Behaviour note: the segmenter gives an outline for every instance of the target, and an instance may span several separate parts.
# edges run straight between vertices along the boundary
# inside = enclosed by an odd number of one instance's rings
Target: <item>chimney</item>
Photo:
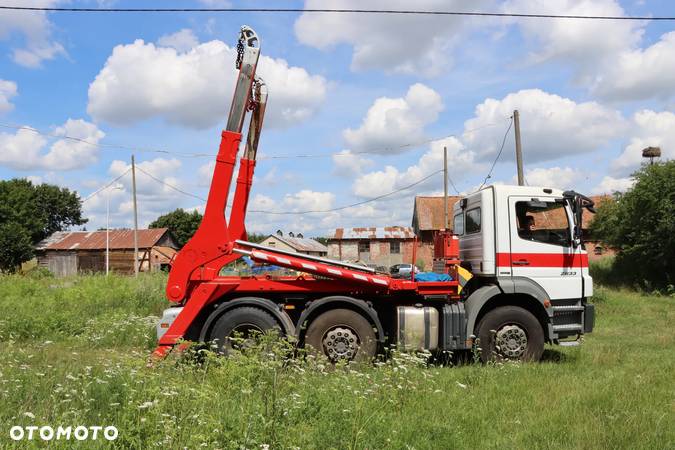
[[[277,230],[276,233],[277,236],[279,237],[283,237],[283,232],[281,230]]]
[[[288,234],[290,238],[291,236],[291,238],[295,237],[293,232],[289,232]]]
[[[303,234],[302,233],[298,233],[297,236],[297,238],[304,238]]]

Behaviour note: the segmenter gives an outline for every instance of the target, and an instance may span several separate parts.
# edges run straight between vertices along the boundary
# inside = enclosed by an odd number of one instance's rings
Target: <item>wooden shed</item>
[[[105,272],[106,258],[106,230],[101,231],[79,231],[57,232],[40,242],[36,248],[36,253],[38,265],[47,269],[57,276],[65,276],[83,273]],[[138,229],[138,251],[139,271],[149,272],[167,269],[171,259],[176,252],[178,247],[168,228]],[[126,274],[134,274],[134,230],[109,230],[109,263],[111,272]]]

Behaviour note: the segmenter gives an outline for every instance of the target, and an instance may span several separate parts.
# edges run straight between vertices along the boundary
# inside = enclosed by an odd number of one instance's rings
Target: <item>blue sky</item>
[[[0,12],[0,178],[24,177],[76,189],[84,199],[89,230],[105,225],[106,198],[110,200],[111,226],[126,227],[132,223],[128,166],[133,148],[142,171],[138,174],[141,225],[177,207],[203,209],[203,201],[172,188],[205,198],[208,188],[212,159],[184,155],[188,153],[215,153],[230,102],[235,71],[232,51],[240,25],[249,24],[261,36],[263,57],[258,71],[269,85],[270,99],[250,209],[277,212],[330,209],[363,201],[407,186],[442,168],[442,147],[448,146],[451,178],[460,192],[469,192],[481,184],[497,154],[513,109],[520,110],[527,183],[565,188],[596,194],[629,188],[631,172],[640,166],[640,150],[649,145],[661,145],[665,159],[675,156],[675,35],[673,22],[586,21],[366,15],[202,13],[137,14]],[[339,212],[288,215],[249,213],[249,230],[269,233],[277,229],[321,236],[333,227],[410,225],[414,194],[440,194],[443,177],[437,175],[409,190]],[[564,0],[474,1],[475,10],[590,15],[674,15],[671,1]],[[439,0],[399,1],[310,0],[274,2],[274,6],[348,8],[353,7],[464,10],[464,2]],[[25,0],[20,5],[142,7],[159,5],[149,1]],[[514,183],[513,135],[511,131],[489,182]],[[267,6],[262,2],[205,0],[162,2],[163,7]],[[114,188],[90,195],[122,174]],[[321,155],[313,158],[269,158],[302,154]],[[13,127],[31,127],[43,134]]]

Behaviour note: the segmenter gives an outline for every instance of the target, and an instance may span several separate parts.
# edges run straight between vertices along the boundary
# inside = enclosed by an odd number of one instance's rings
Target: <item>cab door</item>
[[[582,247],[574,245],[571,225],[574,219],[566,200],[554,198],[535,198],[523,196],[509,196],[510,256],[512,277],[522,277],[530,279],[540,285],[547,293],[551,300],[579,298],[582,296]]]

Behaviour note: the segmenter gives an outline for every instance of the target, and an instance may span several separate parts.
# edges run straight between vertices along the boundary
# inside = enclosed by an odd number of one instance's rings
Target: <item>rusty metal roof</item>
[[[343,240],[352,239],[415,239],[415,234],[412,227],[392,226],[390,227],[367,227],[345,228],[337,228],[333,233],[328,236],[329,239]]]
[[[106,230],[101,231],[78,231],[56,232],[39,243],[36,247],[37,250],[105,250],[106,246]],[[164,236],[168,232],[168,228],[157,228],[153,229],[138,229],[138,248],[145,249],[155,246]],[[110,230],[110,249],[134,249],[134,230]]]
[[[439,230],[444,228],[444,204],[442,196],[436,196],[432,197],[424,196],[416,196],[413,215],[413,227],[417,230],[421,231],[434,230]],[[448,196],[448,226],[452,229],[453,219],[453,210],[454,204],[462,197],[458,196]]]

